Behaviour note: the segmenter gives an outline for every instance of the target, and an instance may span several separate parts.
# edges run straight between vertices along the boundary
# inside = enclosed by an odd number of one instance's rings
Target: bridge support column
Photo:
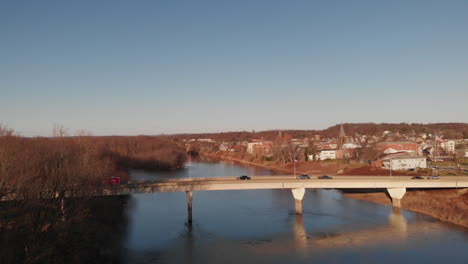
[[[406,188],[387,188],[387,191],[392,199],[392,203],[394,207],[401,208],[401,200],[406,192]]]
[[[302,200],[304,196],[305,192],[305,188],[298,188],[296,189],[291,189],[293,195],[295,200],[295,204],[296,214],[302,214],[303,210],[302,204]]]
[[[188,211],[188,223],[191,224],[192,222],[192,205],[193,197],[193,193],[192,191],[188,191],[186,192]]]

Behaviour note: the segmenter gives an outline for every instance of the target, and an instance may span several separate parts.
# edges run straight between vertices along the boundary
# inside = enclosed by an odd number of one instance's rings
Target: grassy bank
[[[408,210],[429,215],[442,221],[448,222],[468,228],[468,189],[444,189],[442,190],[413,190],[407,191],[401,202],[402,208]],[[387,196],[385,192],[378,192],[374,193],[344,193],[345,196],[350,198],[368,201],[385,205],[391,205],[391,201]]]

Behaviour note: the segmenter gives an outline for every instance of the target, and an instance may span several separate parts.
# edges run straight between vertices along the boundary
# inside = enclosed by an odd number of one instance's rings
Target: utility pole
[[[437,139],[436,141],[437,136],[435,132],[434,133],[434,155],[435,173],[436,177],[438,175],[437,160]]]
[[[293,152],[293,163],[294,173],[294,177],[296,177],[296,167],[295,165],[296,161],[295,163],[296,153],[297,149],[293,146],[292,145],[293,150],[292,148]]]
[[[393,160],[389,159],[389,166],[390,172],[390,176],[392,176],[392,161]]]
[[[191,154],[189,154],[189,178],[191,178],[191,173],[192,175],[191,170],[192,165],[191,160]]]

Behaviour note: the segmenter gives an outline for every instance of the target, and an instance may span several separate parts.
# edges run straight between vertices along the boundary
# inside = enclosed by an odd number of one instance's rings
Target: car
[[[111,177],[105,180],[104,184],[107,185],[119,185],[121,182],[121,178],[117,176],[112,176],[114,177]]]
[[[310,179],[310,176],[308,175],[300,175],[295,178],[299,179]]]
[[[428,175],[427,179],[439,179],[439,176],[433,175],[429,176]]]
[[[241,175],[243,176],[238,177],[237,180],[249,180],[252,178],[246,175]]]
[[[319,176],[318,179],[332,179],[332,177],[327,175],[322,175],[324,176]]]
[[[414,176],[410,179],[424,179],[424,177],[420,176]]]

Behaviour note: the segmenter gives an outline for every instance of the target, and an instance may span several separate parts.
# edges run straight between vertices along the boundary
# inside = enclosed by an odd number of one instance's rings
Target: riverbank
[[[428,215],[440,220],[468,228],[468,189],[444,189],[442,190],[411,190],[406,192],[406,193],[401,201],[401,205],[403,209]],[[380,204],[391,206],[391,201],[388,197],[385,192],[365,193],[346,193],[345,191],[344,196],[354,199],[368,201]]]
[[[402,200],[401,205],[403,209],[428,215],[437,219],[464,227],[468,229],[468,189],[445,189],[441,190],[408,190]],[[209,153],[205,152],[200,154],[207,157],[219,160],[233,161],[240,164],[259,167],[280,173],[293,173],[292,164],[285,164],[269,161],[247,160],[237,156],[233,153]],[[343,171],[348,164],[339,165],[327,163],[323,164],[308,162],[296,162],[296,174],[336,174],[337,171]],[[344,195],[349,198],[367,201],[385,205],[391,205],[391,200],[383,190],[382,192],[358,193],[344,192]]]
[[[284,164],[283,162],[279,161],[257,160],[254,156],[246,155],[240,157],[238,153],[228,152],[219,152],[215,153],[207,152],[201,152],[200,155],[210,158],[218,160],[232,161],[240,164],[254,166],[264,168],[276,172],[281,173],[294,174],[294,164],[290,163]],[[343,170],[346,166],[350,166],[350,164],[338,164],[335,162],[304,162],[296,162],[295,166],[296,168],[296,174],[322,175],[320,174],[336,175],[336,173]]]

